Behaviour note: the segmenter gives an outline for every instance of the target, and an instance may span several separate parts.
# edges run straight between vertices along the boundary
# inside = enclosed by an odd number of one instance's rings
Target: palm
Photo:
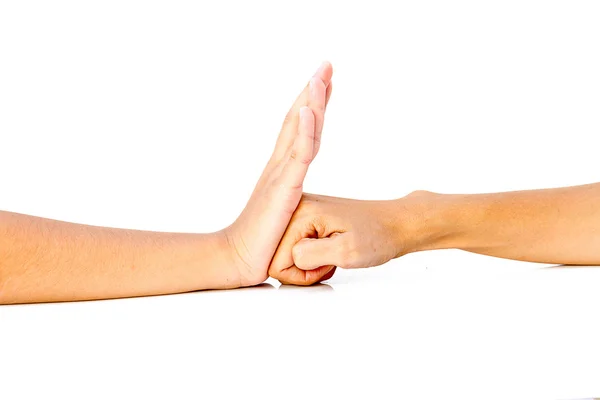
[[[254,285],[264,281],[272,258],[291,218],[302,197],[302,185],[310,163],[318,153],[323,125],[325,108],[331,92],[331,83],[332,69],[330,64],[324,63],[319,69],[308,85],[296,100],[285,119],[272,156],[261,176],[246,207],[238,219],[228,230],[228,238],[236,254],[236,261],[240,274],[240,286]]]

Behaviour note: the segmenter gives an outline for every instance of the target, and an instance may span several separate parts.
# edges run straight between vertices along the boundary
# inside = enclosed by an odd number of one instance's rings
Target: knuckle
[[[278,268],[271,266],[268,271],[268,275],[273,278],[275,279],[279,279],[280,278],[282,274],[282,270]]]
[[[316,231],[317,231],[318,237],[328,237],[329,235],[329,227],[328,223],[327,218],[321,215],[315,215],[312,219],[312,227],[313,225]]]
[[[360,257],[360,252],[356,249],[352,249],[348,254],[348,256],[350,260],[350,265],[355,265],[357,261],[358,261]]]
[[[296,161],[302,164],[307,165],[312,161],[311,157],[310,157],[306,154],[299,154],[298,150],[293,149],[290,155],[290,159],[294,161]]]
[[[356,263],[359,256],[359,254],[356,248],[351,240],[344,240],[338,247],[338,257],[340,264],[339,266],[343,268],[349,268]]]
[[[304,211],[310,212],[313,208],[314,206],[310,195],[306,193],[303,193],[301,197],[300,201],[298,205],[298,209]]]
[[[337,263],[339,267],[345,268],[348,264],[350,262],[349,253],[345,248],[344,246],[340,246],[338,249],[337,254]]]
[[[294,246],[292,249],[292,256],[295,264],[298,266],[299,263],[302,264],[304,256],[304,254],[301,248],[301,246]]]

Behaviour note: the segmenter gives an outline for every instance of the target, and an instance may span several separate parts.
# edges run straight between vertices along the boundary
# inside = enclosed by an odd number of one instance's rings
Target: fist
[[[399,227],[403,226],[402,206],[396,201],[364,201],[309,194],[304,194],[290,222],[270,265],[269,275],[285,284],[310,285],[333,277],[336,267],[347,268],[362,268],[380,265],[408,251],[408,241],[403,239]]]

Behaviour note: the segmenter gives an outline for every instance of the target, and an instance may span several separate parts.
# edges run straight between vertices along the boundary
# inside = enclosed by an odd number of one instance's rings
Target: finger
[[[331,269],[326,275],[319,279],[318,283],[331,279],[335,273],[335,272],[337,268],[336,266],[331,266]]]
[[[302,92],[297,98],[288,112],[284,121],[279,137],[278,137],[274,153],[278,158],[282,158],[287,150],[293,144],[299,117],[299,111],[301,107],[308,105],[309,95],[309,84],[307,84]],[[313,76],[313,77],[321,80],[326,87],[330,86],[333,70],[331,64],[328,62],[324,62],[317,70]]]
[[[343,249],[346,248],[344,234],[339,234],[332,237],[315,239],[303,239],[296,244],[292,250],[292,254],[294,263],[299,269],[306,270],[311,270],[325,266],[343,266]]]
[[[310,81],[309,86],[309,93],[310,91],[308,105],[313,112],[315,117],[315,135],[313,157],[317,154],[320,147],[321,137],[324,122],[324,118],[326,102],[326,94],[327,88],[320,78],[313,77]]]
[[[292,250],[293,244],[297,242],[309,232],[305,231],[299,235],[290,235],[286,232],[273,258],[268,272],[270,277],[278,280],[283,284],[288,284],[305,286],[314,284],[330,278],[335,271],[336,267],[331,265],[307,271],[297,268],[293,263]]]
[[[326,88],[330,85],[333,73],[333,69],[331,63],[324,61],[320,66],[314,74],[312,78],[320,79],[324,84]],[[306,106],[308,101],[309,91],[309,85],[307,84],[303,91],[297,98],[289,111],[294,110],[298,111],[302,106]]]
[[[322,281],[324,277],[331,273],[331,271],[336,267],[330,266],[324,266],[313,270],[305,271],[300,269],[295,266],[292,266],[278,272],[273,278],[278,279],[283,284],[291,285],[308,286]]]
[[[325,101],[326,107],[328,104],[331,96],[333,85],[331,81],[328,86],[327,84],[326,95],[326,103]]]
[[[324,82],[327,87],[330,83],[332,78],[333,72],[333,68],[330,62],[326,61],[324,61],[321,65],[317,71],[314,76],[319,78]]]
[[[318,283],[322,281],[328,275],[333,271],[335,271],[336,266],[329,265],[327,266],[323,266],[314,270],[304,271],[304,279],[305,285],[310,285]],[[294,267],[300,271],[303,271],[296,267]]]
[[[330,86],[333,73],[332,65],[328,62],[323,62],[314,74],[312,78],[322,81],[326,89]],[[302,93],[298,97],[295,101],[290,110],[294,110],[298,111],[302,106],[306,106],[308,102],[310,89],[309,84],[307,84]]]
[[[292,250],[294,243],[296,243],[308,234],[313,234],[311,226],[304,230],[298,231],[296,225],[296,229],[292,229],[296,234],[290,233],[288,228],[273,258],[268,272],[270,277],[278,280],[283,284],[288,284],[305,286],[314,284],[330,278],[335,271],[335,266],[325,266],[307,271],[302,270],[293,265]]]
[[[300,110],[300,120],[298,126],[298,133],[294,142],[289,158],[282,171],[280,178],[280,184],[288,188],[301,188],[309,166],[313,158],[315,131],[315,118],[311,109],[303,106]]]

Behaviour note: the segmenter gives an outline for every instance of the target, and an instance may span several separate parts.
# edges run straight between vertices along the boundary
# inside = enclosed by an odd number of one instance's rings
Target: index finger
[[[288,112],[286,116],[279,136],[277,140],[274,152],[275,157],[280,159],[283,158],[287,150],[293,143],[296,133],[296,128],[298,124],[299,114],[300,107],[301,108],[308,105],[310,93],[310,81],[297,98]],[[323,62],[313,76],[313,78],[320,79],[327,89],[331,84],[331,80],[333,73],[332,65],[328,62]],[[326,94],[326,106],[330,93],[330,89]]]

